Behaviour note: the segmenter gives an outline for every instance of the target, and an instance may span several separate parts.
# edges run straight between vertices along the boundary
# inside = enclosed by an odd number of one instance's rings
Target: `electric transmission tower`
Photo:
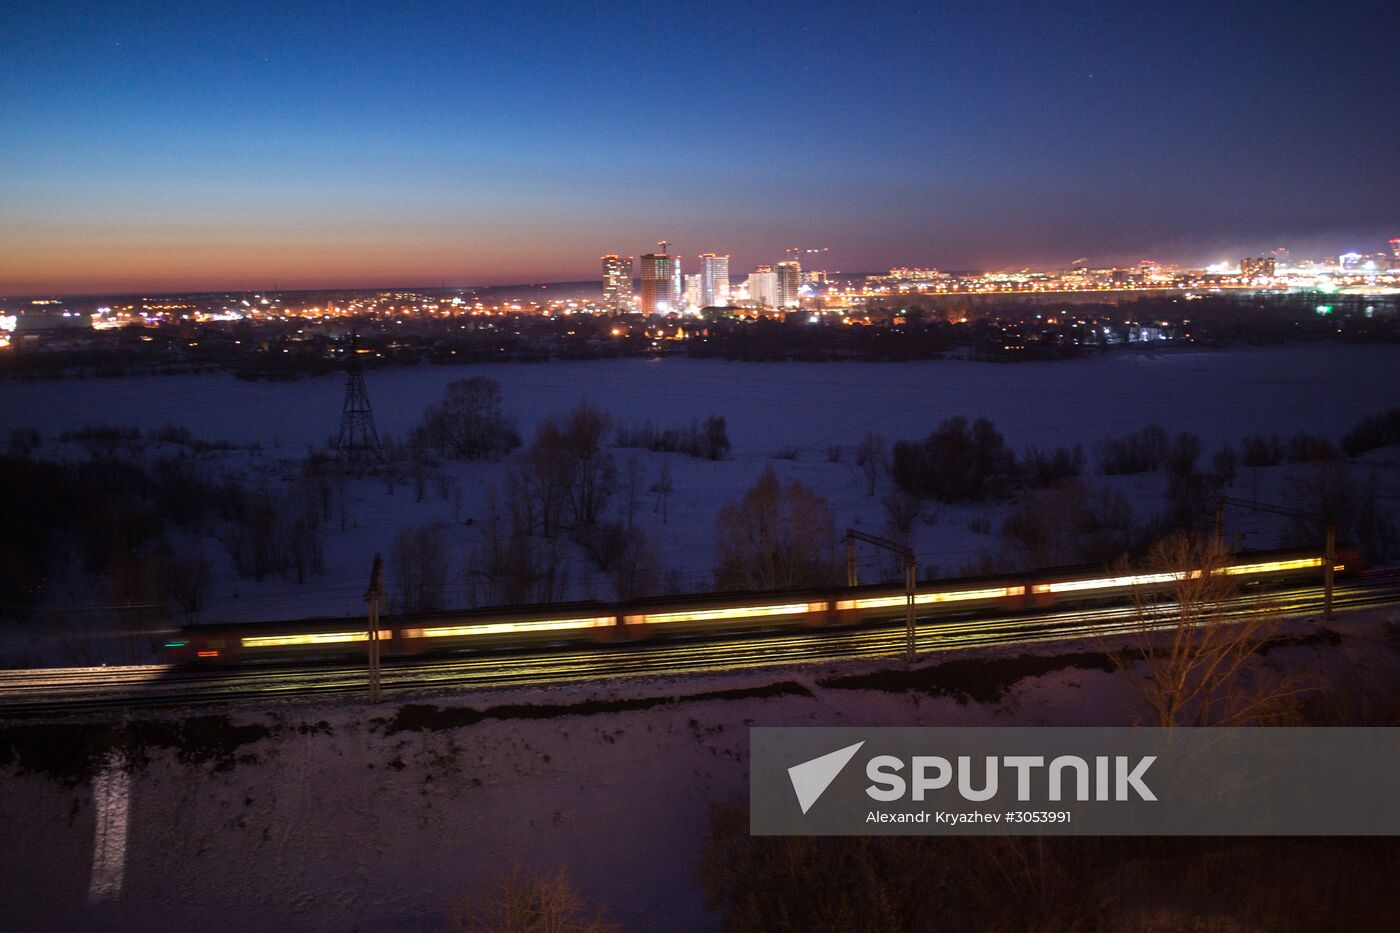
[[[358,336],[356,331],[352,336],[351,358],[349,363],[341,423],[336,446],[337,460],[343,462],[362,463],[379,461],[382,455],[368,395],[358,356]]]

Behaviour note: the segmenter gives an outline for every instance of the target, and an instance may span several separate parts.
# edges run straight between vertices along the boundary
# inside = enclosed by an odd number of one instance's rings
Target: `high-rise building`
[[[1268,277],[1273,277],[1276,269],[1276,260],[1271,256],[1269,257],[1251,257],[1243,258],[1240,263],[1241,276],[1245,278]]]
[[[603,303],[612,308],[621,308],[630,304],[633,297],[632,267],[633,263],[632,257],[622,257],[615,254],[609,254],[602,257]]]
[[[1400,237],[1389,240],[1390,260],[1390,265],[1392,269],[1400,269]]]
[[[770,266],[760,266],[747,278],[747,288],[750,302],[760,307],[778,307],[778,276]]]
[[[697,309],[702,307],[702,275],[698,273],[684,275],[684,286],[683,307],[690,309]]]
[[[679,258],[666,252],[668,243],[661,241],[661,252],[645,254],[641,258],[641,280],[640,303],[641,311],[646,314],[668,313],[678,310],[681,301]]]
[[[700,255],[701,267],[701,307],[711,307],[726,304],[730,297],[729,272],[729,256],[707,253]]]
[[[797,307],[800,302],[801,270],[800,262],[795,261],[778,262],[776,269],[777,283],[777,300],[776,305],[780,307]]]

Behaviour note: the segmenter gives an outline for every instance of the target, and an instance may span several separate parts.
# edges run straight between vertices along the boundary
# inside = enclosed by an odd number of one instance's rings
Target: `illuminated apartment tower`
[[[701,267],[701,307],[721,306],[728,303],[730,291],[729,278],[729,256],[707,253],[700,255]]]
[[[798,261],[786,261],[778,263],[776,267],[777,285],[777,307],[797,307],[800,302],[801,267]]]
[[[616,309],[625,307],[631,303],[633,286],[632,277],[632,258],[609,254],[602,257],[602,273],[603,301],[606,306]]]
[[[698,309],[705,306],[702,297],[702,276],[697,273],[684,275],[684,286],[683,307],[690,310]]]
[[[659,244],[662,252],[646,254],[641,257],[641,280],[640,303],[641,311],[646,314],[667,313],[679,310],[681,289],[678,257],[668,254],[666,240]]]
[[[747,279],[747,289],[750,301],[758,307],[775,307],[778,303],[777,275],[770,266],[763,265],[758,267]]]
[[[1241,260],[1241,277],[1246,278],[1271,277],[1275,276],[1276,260],[1272,257],[1248,257]]]

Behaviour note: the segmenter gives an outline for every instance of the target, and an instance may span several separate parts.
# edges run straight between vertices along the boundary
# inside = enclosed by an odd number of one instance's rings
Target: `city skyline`
[[[638,299],[647,275],[643,270],[648,257],[664,258],[668,284],[666,300],[677,304],[692,286],[701,298],[699,306],[715,304],[732,290],[744,289],[743,280],[754,275],[772,275],[775,297],[781,268],[796,261],[798,275],[813,273],[878,278],[901,271],[979,276],[1041,275],[1096,270],[1172,269],[1214,275],[1272,276],[1274,267],[1319,272],[1331,271],[1393,276],[1400,268],[1400,236],[1360,242],[1363,249],[1311,252],[1282,245],[1230,254],[1225,250],[1211,262],[1187,263],[1144,257],[1118,262],[1090,262],[1086,256],[1064,264],[1008,264],[999,268],[957,268],[927,260],[892,264],[870,269],[839,269],[826,262],[830,248],[806,249],[789,247],[776,253],[788,259],[763,259],[735,266],[730,253],[685,253],[669,241],[658,241],[655,252],[637,256],[607,253],[594,260],[593,269],[569,278],[495,279],[422,281],[371,279],[361,283],[304,283],[287,285],[261,281],[210,287],[135,287],[62,291],[0,292],[0,299],[197,294],[276,293],[448,288],[453,289],[571,285],[598,280],[600,262],[604,303],[614,307],[627,302],[635,285]],[[794,303],[791,282],[783,299],[774,298],[774,305]],[[686,255],[699,266],[693,274],[682,266]],[[800,256],[823,254],[814,264],[803,265]]]
[[[993,4],[973,11],[894,6],[874,15],[835,4],[684,9],[658,20],[632,5],[564,11],[387,10],[373,6],[208,12],[140,4],[114,11],[58,2],[10,12],[2,42],[9,66],[0,81],[11,115],[0,182],[0,294],[192,289],[358,287],[395,283],[495,284],[592,278],[599,244],[652,243],[660,230],[730,255],[737,269],[779,260],[792,243],[830,246],[833,268],[864,271],[925,262],[959,270],[1130,263],[1143,256],[1190,265],[1258,253],[1282,242],[1308,253],[1366,249],[1393,236],[1400,213],[1400,128],[1377,116],[1392,80],[1382,5],[1118,5],[1054,10]],[[1227,70],[1182,66],[1200,60],[1229,61]]]

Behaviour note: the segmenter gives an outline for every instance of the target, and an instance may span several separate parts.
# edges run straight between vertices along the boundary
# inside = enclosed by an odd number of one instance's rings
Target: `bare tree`
[[[887,523],[890,529],[899,540],[906,541],[915,523],[922,513],[923,501],[905,490],[897,488],[890,491],[881,501],[885,508]]]
[[[887,466],[888,458],[886,443],[884,437],[868,431],[856,449],[856,462],[863,474],[866,481],[867,497],[873,497],[879,478]]]
[[[479,605],[514,604],[555,601],[562,598],[568,586],[567,561],[558,543],[533,534],[523,522],[523,512],[512,504],[509,514],[502,513],[495,490],[491,488],[487,495],[487,516],[484,529],[484,539],[469,555],[467,574],[472,603]]]
[[[171,554],[167,556],[165,577],[168,595],[183,613],[186,624],[194,624],[203,606],[212,577],[211,563],[200,553],[187,554]]]
[[[616,470],[614,457],[603,445],[612,425],[611,416],[584,400],[565,416],[561,425],[560,438],[569,460],[571,507],[575,525],[595,525],[616,485]]]
[[[448,538],[446,526],[441,523],[431,523],[422,526],[399,529],[390,552],[390,565],[393,583],[392,592],[397,608],[403,613],[419,613],[445,608],[445,591],[448,572]]]
[[[517,869],[507,874],[498,875],[489,882],[484,896],[464,899],[454,905],[449,914],[449,927],[452,933],[615,933],[621,928],[608,918],[602,908],[591,909],[565,870],[551,876],[530,876]]]
[[[415,497],[415,502],[419,503],[423,502],[426,496],[427,478],[427,465],[420,459],[415,457],[410,468],[414,485]]]
[[[726,420],[723,416],[710,415],[704,423],[701,448],[706,459],[718,461],[727,458],[732,445],[728,437]]]
[[[613,456],[603,445],[612,421],[607,415],[584,400],[560,420],[548,417],[538,426],[534,439],[512,474],[511,505],[519,513],[528,505],[527,534],[538,528],[551,542],[570,520],[574,529],[596,525],[616,485],[616,465]]]
[[[1131,506],[1122,495],[1104,487],[1093,489],[1077,480],[1050,488],[1023,491],[1000,528],[1001,541],[1016,565],[1024,567],[1040,567],[1071,563],[1107,563],[1121,559],[1131,547],[1133,526]]]
[[[1361,490],[1353,478],[1348,460],[1337,458],[1305,463],[1291,469],[1285,478],[1289,502],[1295,509],[1317,516],[1320,522],[1299,518],[1293,520],[1292,532],[1296,540],[1314,543],[1324,534],[1326,522],[1334,522],[1339,540],[1352,540],[1360,507]]]
[[[627,458],[623,475],[622,490],[623,495],[622,510],[625,516],[625,523],[628,530],[633,528],[636,513],[642,493],[643,479],[643,468],[639,458],[634,454]]]
[[[829,582],[833,574],[834,520],[828,502],[794,479],[783,485],[770,465],[740,501],[723,506],[717,522],[717,551],[716,586],[721,589],[772,589]]]
[[[671,471],[670,458],[666,457],[662,461],[659,475],[657,481],[650,487],[650,491],[657,497],[652,513],[660,512],[664,525],[667,521],[669,496],[674,490]]]
[[[410,444],[437,449],[442,455],[463,459],[496,459],[520,445],[520,439],[512,422],[502,412],[502,396],[499,383],[483,376],[450,382],[442,401],[429,406],[420,425],[412,432]]]
[[[1277,617],[1254,606],[1250,611],[1231,613],[1229,604],[1237,589],[1225,570],[1228,554],[1185,534],[1177,534],[1158,542],[1151,550],[1146,569],[1170,577],[1165,588],[1145,588],[1136,595],[1127,647],[1106,652],[1132,685],[1155,726],[1222,726],[1267,725],[1309,689],[1309,680],[1298,675],[1276,673],[1254,664],[1261,646],[1277,631]]]
[[[613,584],[618,599],[626,601],[636,599],[650,595],[655,591],[658,574],[658,558],[654,542],[648,534],[640,529],[629,529],[624,531],[620,547],[608,575]]]

